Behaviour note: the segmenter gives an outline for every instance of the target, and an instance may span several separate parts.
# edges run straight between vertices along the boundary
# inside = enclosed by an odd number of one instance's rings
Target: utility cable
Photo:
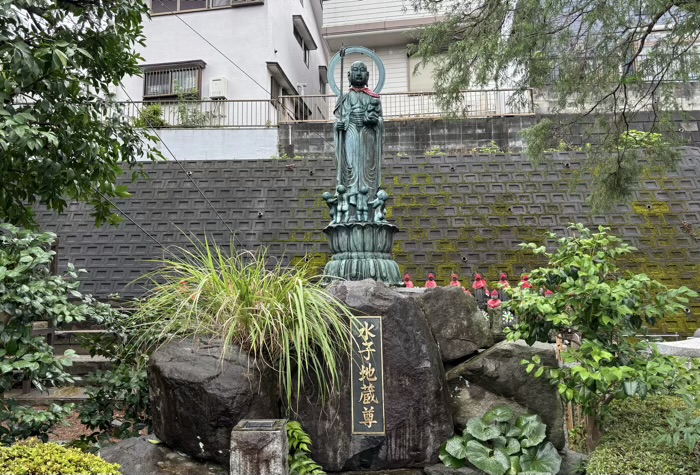
[[[111,200],[102,193],[96,188],[93,190],[103,199],[109,203],[113,207],[123,216],[127,219],[152,240],[164,250],[168,249],[163,244],[147,231]]]
[[[201,34],[193,27],[183,19],[166,4],[161,0],[154,0],[157,1],[179,20],[181,22],[184,24],[198,36],[208,44],[234,66],[269,95],[272,93],[268,90],[232,60],[224,53],[206,38]]]
[[[235,243],[244,249],[246,248],[236,235],[236,234],[213,205],[192,177],[191,172],[186,169],[181,162],[175,155],[167,144],[162,138],[156,129],[152,127],[149,127],[153,133],[186,175],[190,181],[202,196],[208,204],[232,235]],[[121,89],[140,114],[142,114],[142,109],[139,104],[133,101],[133,100],[126,90],[123,85],[120,84]]]
[[[236,234],[223,218],[204,193],[192,177],[190,172],[186,170],[182,164],[177,158],[155,128],[149,127],[152,132],[155,135],[182,170],[187,176],[191,182],[232,235],[234,240],[234,246],[238,243],[244,250],[246,248],[237,237]],[[122,90],[129,100],[136,108],[141,115],[143,109],[135,102],[133,100],[122,84],[119,84]],[[71,18],[72,23],[78,28],[80,28],[76,21]],[[129,220],[136,224],[130,217]],[[141,226],[137,225],[142,230],[145,232]],[[97,192],[102,196],[103,196],[99,191]],[[111,201],[107,200],[113,205],[114,205]],[[152,239],[156,239],[149,235]],[[162,248],[162,244],[158,243]]]

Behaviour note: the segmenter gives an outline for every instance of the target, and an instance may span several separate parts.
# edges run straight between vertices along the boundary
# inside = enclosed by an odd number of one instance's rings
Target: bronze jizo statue
[[[381,174],[383,147],[383,135],[384,131],[380,96],[368,88],[369,72],[364,62],[358,61],[352,64],[348,73],[348,78],[351,88],[340,97],[335,108],[335,142],[337,165],[337,183],[345,186],[348,191],[349,203],[355,207],[361,187],[368,187],[370,197],[376,194],[381,185]]]
[[[398,266],[392,257],[393,239],[399,228],[387,221],[386,203],[390,196],[381,187],[384,130],[380,94],[384,80],[384,68],[378,57],[367,48],[353,47],[342,51],[331,60],[328,72],[329,85],[339,97],[334,112],[335,116],[334,131],[337,167],[336,195],[326,192],[323,197],[330,210],[331,223],[324,229],[333,255],[324,270],[326,283],[335,279],[358,280],[369,278],[391,285],[404,285]],[[351,65],[347,75],[350,87],[346,92],[335,84],[334,69],[340,63],[342,72],[344,54],[359,53],[367,55],[376,63],[380,78],[374,90],[368,88],[369,72],[365,62],[357,61]]]

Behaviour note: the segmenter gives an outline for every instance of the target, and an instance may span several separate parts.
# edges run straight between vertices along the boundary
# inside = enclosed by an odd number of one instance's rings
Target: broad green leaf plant
[[[461,468],[467,461],[479,469],[491,475],[513,475],[529,473],[548,474],[558,473],[562,459],[552,444],[545,440],[546,427],[538,415],[522,415],[516,418],[512,410],[506,406],[499,406],[490,410],[481,418],[470,418],[462,435],[453,437],[441,446],[439,457],[446,466],[453,468]]]
[[[508,335],[509,341],[523,339],[529,344],[539,341],[546,342],[555,334],[574,334],[580,341],[580,346],[573,345],[562,354],[564,364],[558,368],[544,367],[538,357],[522,361],[527,372],[537,377],[546,377],[556,386],[563,400],[581,406],[584,414],[598,420],[608,403],[617,398],[636,396],[644,397],[648,392],[665,390],[671,380],[679,376],[679,366],[671,358],[660,356],[653,345],[636,336],[646,334],[648,325],[657,324],[667,317],[683,313],[690,299],[699,295],[685,286],[671,289],[644,274],[624,273],[615,263],[636,250],[608,232],[609,228],[599,227],[596,233],[579,224],[569,226],[569,235],[558,239],[552,252],[534,243],[522,244],[522,248],[548,259],[548,265],[530,272],[530,281],[536,288],[554,292],[550,297],[529,289],[515,288],[511,290],[511,300],[503,304],[517,315],[519,323]],[[550,232],[549,239],[557,239],[556,235]]]
[[[64,369],[72,364],[73,350],[66,350],[63,356],[55,355],[53,349],[42,336],[33,336],[33,325],[37,322],[51,322],[57,326],[112,313],[112,309],[79,292],[78,271],[69,265],[65,276],[51,275],[50,268],[55,253],[49,249],[56,236],[50,233],[35,233],[6,224],[0,224],[0,425],[0,444],[10,444],[19,439],[35,436],[45,441],[52,427],[70,413],[71,405],[52,404],[47,410],[21,406],[6,393],[24,381],[31,381],[35,387],[45,392],[49,387],[74,383],[73,379]]]

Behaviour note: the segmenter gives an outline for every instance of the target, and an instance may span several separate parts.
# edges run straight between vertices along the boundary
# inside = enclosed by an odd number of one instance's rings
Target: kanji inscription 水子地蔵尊
[[[352,326],[353,349],[352,358],[352,404],[353,434],[380,435],[385,435],[382,351],[382,334],[381,317],[355,317]]]

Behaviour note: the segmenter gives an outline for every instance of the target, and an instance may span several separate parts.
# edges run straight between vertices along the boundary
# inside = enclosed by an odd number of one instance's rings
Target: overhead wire
[[[220,54],[228,61],[264,91],[271,96],[271,92],[262,85],[243,69],[218,48],[199,32],[187,22],[178,14],[175,12],[166,4],[161,0],[153,0],[159,2],[159,4],[163,6],[181,22],[185,25]]]
[[[235,231],[231,228],[201,189],[197,183],[192,177],[191,172],[185,169],[180,160],[178,160],[174,153],[154,127],[149,128],[178,165],[214,212],[231,234],[234,240],[234,246],[238,245],[246,250],[246,247],[238,238]],[[149,237],[157,242],[162,247],[164,246],[147,232],[125,213],[116,206],[111,200],[107,199],[108,202],[118,210],[141,230],[146,233]],[[135,107],[140,115],[143,110],[131,97],[122,84],[120,84],[120,87],[129,100]],[[74,19],[70,18],[74,25],[79,28],[79,26]],[[104,199],[106,199],[103,194],[96,190]]]
[[[142,232],[146,235],[152,240],[159,246],[163,249],[167,249],[165,245],[164,245],[156,238],[147,231],[110,199],[102,193],[96,188],[94,190],[102,199],[106,201],[114,208],[123,216],[133,224]]]
[[[235,231],[231,228],[201,189],[197,183],[192,177],[192,173],[186,169],[180,160],[178,160],[174,153],[154,127],[148,127],[158,139],[163,146],[185,174],[193,185],[203,197],[209,206],[230,232],[234,240],[234,244],[246,249],[246,247],[238,238]],[[126,90],[123,85],[120,84],[121,89],[141,115],[143,109],[134,101]]]

